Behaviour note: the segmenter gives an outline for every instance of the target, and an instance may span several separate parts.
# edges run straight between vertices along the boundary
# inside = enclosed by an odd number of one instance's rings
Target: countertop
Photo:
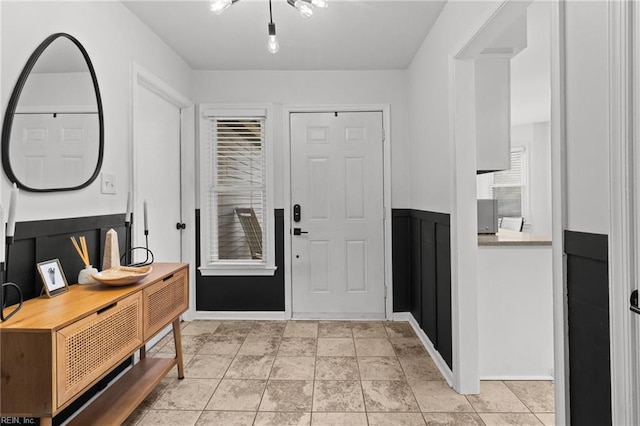
[[[478,234],[478,246],[540,246],[551,245],[551,238],[545,236],[508,230],[500,229],[498,233],[494,234]]]

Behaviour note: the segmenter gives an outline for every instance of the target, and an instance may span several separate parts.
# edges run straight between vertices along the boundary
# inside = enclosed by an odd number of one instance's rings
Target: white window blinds
[[[493,198],[498,200],[498,217],[519,217],[523,216],[523,194],[525,165],[524,160],[524,149],[520,148],[511,151],[511,169],[493,173],[493,183],[491,187]]]
[[[208,262],[213,263],[220,261],[235,261],[255,263],[263,263],[267,256],[266,247],[263,243],[266,239],[266,170],[264,118],[229,118],[211,117],[209,121],[210,129],[209,184],[209,210],[210,214],[209,257]]]

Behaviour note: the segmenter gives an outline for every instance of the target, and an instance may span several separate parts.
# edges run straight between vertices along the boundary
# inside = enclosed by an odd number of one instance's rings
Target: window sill
[[[253,266],[222,265],[199,267],[198,269],[203,276],[274,276],[277,269],[276,266],[257,265]]]

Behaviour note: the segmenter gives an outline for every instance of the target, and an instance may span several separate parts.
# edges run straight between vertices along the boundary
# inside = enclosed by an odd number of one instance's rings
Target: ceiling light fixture
[[[303,18],[308,19],[314,14],[314,7],[325,9],[329,6],[327,0],[287,0],[287,3],[296,9]],[[274,54],[278,52],[279,48],[279,44],[276,33],[276,28],[272,16],[272,9],[271,0],[269,0],[269,10],[270,20],[268,24],[268,42],[267,47],[269,51]],[[232,5],[240,0],[210,0],[209,5],[210,11],[217,15],[221,14]]]

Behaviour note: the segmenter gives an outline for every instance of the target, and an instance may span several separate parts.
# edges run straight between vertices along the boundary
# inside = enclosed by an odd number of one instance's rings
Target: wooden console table
[[[139,349],[141,359],[119,379],[73,419],[69,424],[121,424],[173,367],[177,366],[179,379],[184,377],[179,317],[188,307],[188,265],[180,263],[154,263],[152,273],[139,283],[122,287],[111,287],[100,284],[71,286],[70,291],[50,299],[42,297],[26,301],[22,309],[8,321],[0,324],[0,407],[2,416],[41,417],[41,425],[50,425],[53,417]],[[144,344],[169,324],[173,325],[176,354],[175,358],[146,358]]]

